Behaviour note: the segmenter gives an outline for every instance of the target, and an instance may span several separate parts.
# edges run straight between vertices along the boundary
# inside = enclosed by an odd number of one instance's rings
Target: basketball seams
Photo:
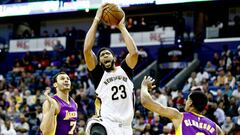
[[[120,21],[122,20],[118,20],[120,19],[115,16],[113,15],[115,14],[111,14],[113,13],[111,12],[108,13],[112,15],[110,16],[113,16],[114,19],[115,17],[115,19]]]
[[[123,10],[117,6],[115,5],[110,5],[108,8],[104,9],[102,17],[102,19],[106,24],[111,25],[117,25],[121,20],[124,15]]]

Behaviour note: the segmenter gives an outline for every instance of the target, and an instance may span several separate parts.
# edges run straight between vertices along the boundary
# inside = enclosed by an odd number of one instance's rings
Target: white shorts
[[[100,124],[105,127],[106,131],[107,131],[107,135],[132,135],[133,133],[131,125],[125,125],[115,122],[113,122],[109,120],[104,120],[106,119],[102,120],[101,118],[93,118],[89,120],[87,124],[86,131],[85,130],[86,135],[90,135],[90,130],[93,124],[97,123]]]

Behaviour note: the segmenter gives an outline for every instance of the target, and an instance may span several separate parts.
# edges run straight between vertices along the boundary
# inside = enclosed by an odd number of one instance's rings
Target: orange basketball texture
[[[102,15],[102,19],[105,24],[110,25],[115,25],[119,24],[119,23],[124,16],[124,13],[122,9],[118,6],[114,4],[109,4],[109,7],[104,10]]]

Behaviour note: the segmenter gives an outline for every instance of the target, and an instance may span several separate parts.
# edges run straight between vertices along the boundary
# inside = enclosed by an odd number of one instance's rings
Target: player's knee
[[[93,124],[90,130],[90,135],[107,135],[107,134],[106,130],[104,126],[98,123],[94,123],[96,124]]]

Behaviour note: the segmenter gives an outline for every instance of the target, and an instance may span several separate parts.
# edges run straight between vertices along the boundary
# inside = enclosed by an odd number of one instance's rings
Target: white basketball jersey
[[[104,71],[104,73],[100,82],[96,90],[97,96],[100,98],[101,102],[100,115],[102,119],[106,118],[114,122],[114,121],[126,124],[131,125],[132,120],[134,115],[134,100],[133,102],[134,97],[133,90],[134,86],[132,82],[129,78],[124,70],[119,66],[118,68],[117,66],[115,71],[109,72]]]

